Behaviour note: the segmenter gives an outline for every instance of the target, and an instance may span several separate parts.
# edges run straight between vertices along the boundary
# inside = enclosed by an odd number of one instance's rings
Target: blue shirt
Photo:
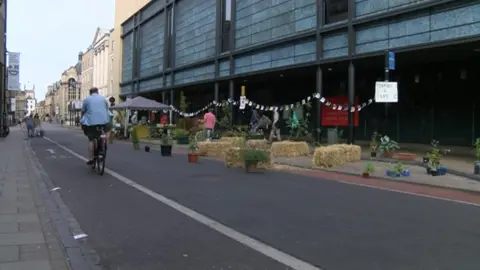
[[[108,107],[108,103],[105,97],[97,94],[92,94],[86,98],[83,102],[83,106],[82,111],[84,114],[80,122],[83,125],[89,126],[98,125],[104,125],[110,123],[110,113]]]

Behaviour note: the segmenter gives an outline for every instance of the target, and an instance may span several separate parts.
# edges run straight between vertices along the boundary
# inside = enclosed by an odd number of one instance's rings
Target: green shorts
[[[111,129],[108,129],[110,125],[111,124],[106,124],[108,125],[98,125],[88,126],[82,125],[82,129],[84,133],[88,138],[89,141],[92,141],[100,137],[101,133],[101,128],[103,128],[104,132],[107,132]]]

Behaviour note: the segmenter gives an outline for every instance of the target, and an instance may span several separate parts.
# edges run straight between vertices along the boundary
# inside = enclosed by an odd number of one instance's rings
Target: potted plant
[[[189,143],[189,132],[186,130],[182,128],[178,128],[174,131],[176,142],[177,140],[177,144],[182,145],[188,145]]]
[[[432,146],[431,150],[427,154],[428,161],[427,168],[427,174],[432,174],[430,175],[435,176],[439,175],[438,170],[440,167],[440,163],[441,159],[440,154],[440,150],[438,147],[439,142],[435,140],[432,140],[431,144]]]
[[[371,164],[370,162],[366,164],[364,170],[362,174],[362,177],[367,178],[369,178],[372,173],[373,173],[375,169],[372,163]]]
[[[257,167],[258,164],[264,162],[268,161],[268,156],[267,152],[259,149],[248,148],[243,151],[243,156],[245,167],[246,172],[252,172],[256,171]]]
[[[476,148],[476,161],[474,165],[474,174],[480,174],[480,138],[477,138],[475,144],[474,144]]]
[[[377,155],[378,142],[377,139],[378,135],[375,131],[371,137],[370,145],[371,155],[372,158],[376,157]]]
[[[396,150],[400,149],[400,148],[397,142],[393,140],[391,140],[388,136],[384,135],[386,136],[381,137],[380,141],[379,148],[378,148],[380,152],[384,157],[388,157],[389,158],[393,157],[393,152]]]
[[[161,155],[164,156],[171,156],[172,154],[173,143],[173,139],[171,135],[167,132],[168,133],[164,133],[161,138],[161,146],[160,144],[161,151]]]
[[[198,163],[198,156],[197,151],[198,149],[194,139],[190,138],[190,141],[188,149],[188,162],[191,163]]]
[[[390,166],[388,167],[386,172],[387,176],[392,177],[410,176],[410,172],[407,167],[402,164],[402,163],[399,162],[394,165],[395,166]]]

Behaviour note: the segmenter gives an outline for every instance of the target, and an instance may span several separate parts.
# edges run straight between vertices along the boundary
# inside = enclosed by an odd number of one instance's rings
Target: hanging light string
[[[245,105],[257,110],[264,111],[281,111],[293,109],[298,107],[303,106],[312,100],[319,100],[323,104],[333,110],[344,111],[349,111],[351,112],[360,111],[367,106],[373,103],[374,99],[371,98],[364,102],[358,105],[350,106],[347,104],[336,104],[329,101],[326,97],[321,97],[319,93],[314,93],[297,102],[289,104],[271,106],[273,105],[263,105],[247,99],[245,102]],[[184,117],[193,117],[198,115],[204,112],[209,108],[214,106],[217,107],[222,107],[231,105],[236,106],[240,105],[240,101],[237,101],[230,99],[222,102],[213,101],[209,103],[202,108],[194,112],[184,112],[172,105],[171,106],[172,111],[173,111]]]

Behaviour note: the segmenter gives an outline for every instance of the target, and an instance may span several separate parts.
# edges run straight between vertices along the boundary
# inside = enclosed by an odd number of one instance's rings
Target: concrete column
[[[170,105],[174,105],[174,92],[172,89],[170,92]],[[173,124],[173,113],[171,109],[169,112],[170,125],[171,124]]]
[[[317,100],[316,109],[316,116],[314,117],[315,125],[315,137],[318,143],[321,139],[321,132],[320,134],[322,116],[321,105],[322,107],[320,100]],[[320,95],[321,98],[323,96],[322,91],[323,93],[323,77],[322,68],[318,65],[316,72],[316,93]]]
[[[167,104],[168,104],[168,101],[166,99],[166,93],[164,92],[161,93],[162,99],[162,103]]]
[[[234,82],[235,81],[231,80],[229,82],[229,91],[228,98],[232,100],[234,100]],[[234,107],[232,103],[230,105],[231,119],[232,125],[234,122],[234,115],[235,117]]]
[[[219,102],[219,83],[215,83],[214,86],[214,101]],[[218,115],[218,106],[215,106],[215,115],[219,116]]]
[[[348,98],[349,106],[355,106],[355,69],[353,63],[354,62],[350,62],[348,69]],[[353,144],[355,135],[354,133],[355,129],[354,122],[355,113],[349,110],[348,113],[348,142],[349,144]]]

